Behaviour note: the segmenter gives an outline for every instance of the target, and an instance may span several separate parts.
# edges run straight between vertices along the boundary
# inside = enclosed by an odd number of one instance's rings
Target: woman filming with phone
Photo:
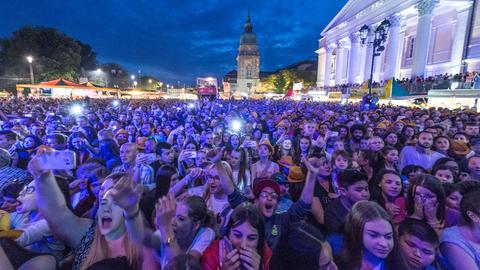
[[[269,264],[272,256],[272,252],[265,241],[264,226],[265,228],[264,220],[257,207],[250,203],[244,203],[235,208],[228,223],[226,236],[219,240],[214,241],[207,249],[204,254],[202,260],[202,269],[207,270],[215,270],[219,269],[224,270],[236,269],[257,270],[261,269],[266,270],[270,269]]]

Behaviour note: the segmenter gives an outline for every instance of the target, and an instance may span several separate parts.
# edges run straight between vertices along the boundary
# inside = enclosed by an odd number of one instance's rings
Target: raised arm
[[[172,193],[167,196],[159,199],[156,205],[156,221],[161,237],[162,241],[161,242],[163,247],[163,251],[166,256],[167,260],[170,261],[177,256],[181,254],[181,249],[178,243],[171,225],[173,217],[174,217],[176,208],[176,202],[175,198]]]
[[[160,239],[145,223],[145,221],[141,212],[139,204],[142,193],[142,188],[140,184],[135,182],[131,177],[124,177],[118,181],[112,189],[108,193],[119,207],[123,208],[125,220],[125,222],[129,236],[138,244],[142,244],[152,249],[159,250],[161,245]]]
[[[65,199],[61,192],[51,171],[45,171],[41,169],[36,158],[33,158],[29,163],[28,167],[30,172],[34,177],[36,192],[36,199],[39,210],[47,221],[52,232],[55,236],[64,242],[70,247],[76,247],[91,225],[92,221],[88,219],[80,218],[74,215],[72,211],[67,207]]]
[[[171,193],[175,195],[176,196],[180,195],[182,190],[193,180],[200,176],[202,172],[202,169],[198,168],[195,168],[191,170],[190,173],[185,176],[182,180],[178,181],[175,185],[171,187],[169,193]]]
[[[324,212],[325,212],[322,205],[320,201],[317,197],[314,197],[312,201],[311,210],[312,214],[316,221],[320,224],[324,224]]]
[[[315,183],[318,172],[319,162],[318,158],[312,158],[308,159],[305,159],[304,162],[308,170],[308,171],[305,184],[301,194],[300,199],[302,201],[306,204],[311,205],[313,196]]]

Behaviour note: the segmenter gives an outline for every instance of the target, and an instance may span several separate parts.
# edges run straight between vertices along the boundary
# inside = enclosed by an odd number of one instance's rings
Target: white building
[[[464,70],[473,71],[480,71],[480,3],[474,3],[475,0],[350,0],[346,4],[322,32],[319,42],[318,59],[317,86],[322,87],[350,83],[361,83],[369,80],[372,61],[372,49],[371,44],[361,45],[359,38],[359,30],[364,24],[374,29],[385,19],[389,20],[391,25],[384,51],[375,59],[373,81],[383,81],[393,78],[409,78],[415,76],[427,76],[446,73],[456,74]],[[368,41],[373,40],[373,31],[370,31]]]

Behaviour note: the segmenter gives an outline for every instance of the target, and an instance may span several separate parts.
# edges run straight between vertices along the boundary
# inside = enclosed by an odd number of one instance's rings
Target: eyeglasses
[[[24,188],[19,194],[19,196],[29,195],[35,192],[35,187],[33,186],[28,186]]]
[[[436,199],[436,196],[435,195],[425,194],[419,192],[415,192],[414,195],[415,198],[418,199],[422,200],[423,201],[432,200]]]
[[[275,192],[270,193],[268,192],[263,191],[258,195],[262,198],[269,198],[273,200],[277,200],[278,198],[278,194]]]
[[[220,181],[220,177],[219,176],[215,176],[207,175],[206,176],[207,181],[215,182],[219,182]]]

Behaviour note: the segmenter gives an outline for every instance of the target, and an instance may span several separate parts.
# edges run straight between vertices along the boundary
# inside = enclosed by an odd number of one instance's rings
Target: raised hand
[[[240,269],[241,263],[240,259],[240,255],[237,249],[233,249],[233,250],[224,256],[222,260],[221,269],[224,270],[235,270]]]
[[[201,168],[192,168],[191,170],[190,168],[188,175],[190,178],[190,180],[192,180],[196,179],[202,175],[203,171]]]
[[[176,202],[175,198],[173,194],[169,193],[168,195],[163,197],[159,199],[155,206],[156,212],[156,224],[159,226],[165,226],[163,227],[170,225],[171,222],[175,214],[176,206]]]
[[[306,159],[307,158],[302,158],[302,161],[305,165],[310,173],[317,175],[319,172],[320,163],[320,159],[313,157],[312,158]]]
[[[392,217],[397,215],[400,214],[400,207],[392,203],[387,203],[386,205],[386,209],[390,214]]]
[[[246,247],[243,247],[239,250],[240,258],[243,268],[249,270],[256,270],[260,269],[261,258],[260,256],[255,249],[250,248]]]
[[[142,193],[142,187],[134,181],[132,177],[128,176],[125,176],[118,181],[104,196],[111,195],[115,203],[122,208],[127,211],[137,207],[139,203]]]
[[[217,150],[212,150],[208,152],[207,156],[212,163],[215,163],[221,160],[224,154],[225,148],[226,147],[222,147],[220,150],[216,151]]]

